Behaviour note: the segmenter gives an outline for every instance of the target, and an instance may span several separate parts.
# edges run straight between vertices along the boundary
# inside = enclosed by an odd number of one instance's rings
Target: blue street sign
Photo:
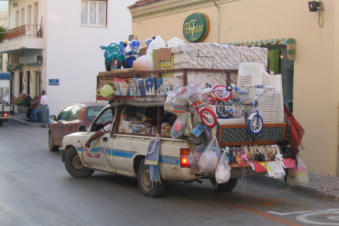
[[[48,79],[49,82],[49,86],[59,86],[59,79]]]

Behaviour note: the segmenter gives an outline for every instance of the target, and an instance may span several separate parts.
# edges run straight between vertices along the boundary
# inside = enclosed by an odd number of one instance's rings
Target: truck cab
[[[14,107],[11,103],[10,93],[10,87],[11,74],[9,73],[0,73],[0,124],[1,126],[4,121],[7,121],[14,112]]]

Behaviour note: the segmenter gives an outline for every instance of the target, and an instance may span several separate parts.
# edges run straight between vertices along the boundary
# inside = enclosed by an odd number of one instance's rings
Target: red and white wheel
[[[202,121],[207,127],[213,128],[217,123],[217,117],[213,110],[209,108],[204,107],[199,113]]]
[[[226,87],[227,86],[220,85],[216,85],[218,86],[214,86],[212,90],[212,93],[215,98],[221,101],[229,101],[227,100],[231,99],[232,95],[232,91],[228,91]]]

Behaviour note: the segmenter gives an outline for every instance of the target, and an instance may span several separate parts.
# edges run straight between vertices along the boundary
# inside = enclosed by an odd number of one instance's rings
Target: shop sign
[[[189,15],[185,20],[183,26],[183,34],[185,39],[190,42],[199,42],[204,40],[207,36],[209,32],[210,24],[210,22],[208,16],[202,13],[196,13]]]

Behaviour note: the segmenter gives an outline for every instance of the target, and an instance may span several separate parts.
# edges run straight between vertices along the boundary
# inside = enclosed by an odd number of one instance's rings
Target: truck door
[[[90,128],[91,131],[87,139],[82,141],[83,158],[85,165],[91,168],[112,172],[113,169],[112,164],[112,153],[111,149],[113,141],[111,134],[111,130],[106,132],[103,136],[100,137],[96,140],[92,142],[90,148],[85,148],[85,143],[89,137],[99,130],[103,129],[106,125],[111,124],[113,129],[114,119],[114,109],[110,108],[105,108],[98,116],[94,121]]]

